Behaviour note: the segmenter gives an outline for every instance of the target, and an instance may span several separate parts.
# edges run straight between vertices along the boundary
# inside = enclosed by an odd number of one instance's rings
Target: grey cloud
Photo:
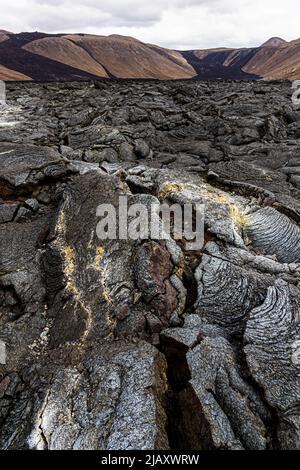
[[[210,5],[214,3],[220,3],[221,0],[154,0],[150,1],[130,0],[75,0],[71,1],[65,0],[34,0],[37,13],[42,5],[44,12],[42,10],[38,18],[46,27],[46,13],[53,7],[57,8],[61,12],[68,10],[70,17],[63,17],[68,24],[73,21],[74,26],[78,26],[80,18],[74,17],[74,8],[82,11],[81,22],[82,20],[82,27],[98,25],[98,27],[109,25],[113,27],[115,26],[142,25],[148,26],[160,20],[164,12],[169,9],[180,8],[180,9],[187,8],[191,6]],[[53,11],[52,18],[48,16],[49,20],[49,26],[53,27],[56,20],[59,25],[59,12]]]
[[[22,0],[14,1],[0,0],[1,16],[1,28],[14,31],[37,30],[56,33],[61,32],[77,32],[99,34],[121,34],[133,36],[145,42],[149,42],[176,49],[204,48],[222,46],[232,47],[257,45],[274,35],[283,37],[288,40],[295,39],[299,36],[298,20],[300,12],[299,0],[264,0],[199,0]]]
[[[160,20],[162,11],[157,2],[146,4],[132,0],[126,2],[116,1],[103,1],[99,2],[92,0],[73,0],[72,2],[64,0],[44,0],[41,2],[35,1],[37,13],[32,15],[30,19],[30,25],[34,26],[38,22],[40,29],[51,30],[57,30],[60,28],[68,28],[83,29],[93,27],[99,28],[109,26],[113,27],[140,26],[149,26]]]

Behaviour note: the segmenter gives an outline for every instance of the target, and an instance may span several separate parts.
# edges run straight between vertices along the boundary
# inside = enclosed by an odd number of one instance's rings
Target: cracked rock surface
[[[300,449],[300,183],[300,112],[293,108],[289,82],[120,82],[101,83],[10,83],[7,87],[7,103],[0,108],[0,338],[6,345],[6,361],[0,363],[0,449]],[[102,203],[118,208],[120,197],[126,198],[129,210],[135,203],[150,208],[157,204],[204,205],[204,241],[201,249],[189,250],[187,240],[162,239],[147,229],[146,237],[99,239],[97,209]],[[155,213],[157,228],[163,226],[159,214]]]

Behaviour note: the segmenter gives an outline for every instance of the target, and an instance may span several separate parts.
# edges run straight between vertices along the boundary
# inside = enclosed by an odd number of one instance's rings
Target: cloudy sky
[[[81,32],[107,35],[116,33],[133,36],[145,42],[149,42],[176,49],[206,48],[221,46],[234,47],[258,45],[273,36],[279,36],[287,40],[300,38],[300,0],[133,0],[0,0],[1,21],[0,28],[14,32],[37,30],[50,33],[73,32]]]

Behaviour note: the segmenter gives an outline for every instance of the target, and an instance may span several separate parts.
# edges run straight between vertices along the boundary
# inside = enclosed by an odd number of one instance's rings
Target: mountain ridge
[[[300,39],[288,42],[278,37],[272,37],[260,46],[247,48],[229,48],[223,47],[182,51],[165,48],[155,44],[147,44],[133,37],[114,34],[107,36],[80,33],[74,34],[52,34],[37,32],[12,33],[2,29],[0,33],[0,80],[32,80],[36,81],[104,79],[156,79],[161,80],[194,79],[206,80],[214,79],[249,80],[300,79]]]
[[[261,45],[260,47],[277,47],[287,43],[288,42],[279,37],[272,37]]]

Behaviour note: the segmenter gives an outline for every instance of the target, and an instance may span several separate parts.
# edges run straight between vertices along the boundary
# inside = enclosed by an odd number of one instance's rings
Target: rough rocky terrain
[[[300,111],[292,107],[290,82],[87,82],[83,83],[12,83],[7,86],[7,104],[0,107],[0,339],[6,343],[7,363],[0,366],[0,449],[300,449],[300,154]],[[117,207],[119,195],[127,195],[129,204],[139,202],[148,205],[158,200],[169,204],[200,203],[205,204],[205,244],[199,252],[187,251],[185,240],[98,240],[96,233],[98,204],[111,203]]]

